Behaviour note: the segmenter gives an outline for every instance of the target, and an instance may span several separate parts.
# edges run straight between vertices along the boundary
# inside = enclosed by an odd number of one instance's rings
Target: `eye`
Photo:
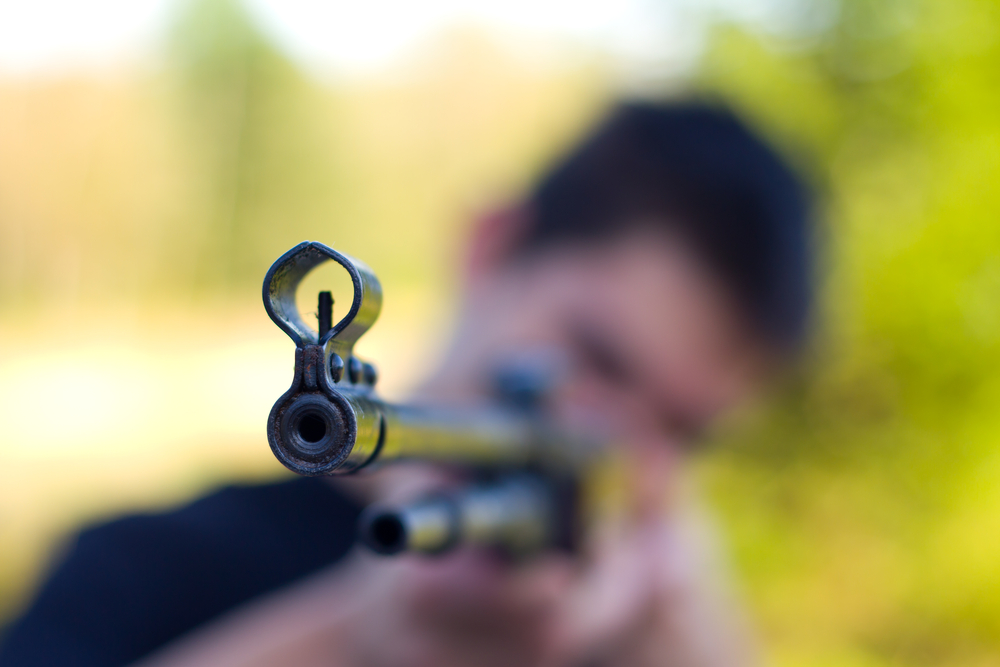
[[[579,353],[582,363],[607,380],[622,385],[630,384],[632,380],[632,374],[626,361],[608,337],[603,336],[593,327],[581,322],[575,322],[571,328],[571,336],[575,346]]]

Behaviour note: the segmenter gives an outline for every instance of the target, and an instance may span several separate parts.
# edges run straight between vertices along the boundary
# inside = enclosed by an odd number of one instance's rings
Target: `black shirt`
[[[286,585],[344,557],[353,544],[359,507],[321,480],[303,478],[273,485],[228,487],[180,509],[166,514],[130,516],[83,532],[40,590],[23,616],[9,627],[0,642],[0,667],[114,667],[128,665],[192,629],[253,598]]]

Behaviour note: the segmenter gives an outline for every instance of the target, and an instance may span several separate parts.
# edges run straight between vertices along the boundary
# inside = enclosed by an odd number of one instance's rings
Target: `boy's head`
[[[749,393],[777,358],[800,345],[807,329],[812,281],[808,192],[794,173],[774,152],[725,109],[699,104],[632,103],[619,106],[594,132],[544,176],[522,204],[481,220],[470,243],[468,304],[455,349],[458,365],[486,374],[489,367],[528,350],[551,349],[570,361],[567,376],[556,398],[557,407],[572,421],[646,439],[664,435],[684,445],[719,412]]]
[[[667,231],[680,237],[722,279],[759,332],[779,347],[797,346],[804,335],[810,296],[810,275],[808,237],[808,197],[803,185],[784,162],[730,113],[719,108],[700,105],[623,104],[594,133],[544,178],[529,197],[530,221],[520,242],[521,252],[574,243],[600,243],[643,228]]]

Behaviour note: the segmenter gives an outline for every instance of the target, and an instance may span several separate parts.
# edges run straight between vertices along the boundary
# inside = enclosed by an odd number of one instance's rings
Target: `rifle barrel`
[[[460,546],[494,547],[513,555],[529,553],[552,545],[556,540],[556,505],[552,489],[541,480],[525,474],[506,477],[499,482],[475,484],[455,492],[436,494],[406,505],[387,507],[374,506],[365,511],[360,522],[360,535],[363,542],[375,552],[388,555],[404,552],[438,554]]]

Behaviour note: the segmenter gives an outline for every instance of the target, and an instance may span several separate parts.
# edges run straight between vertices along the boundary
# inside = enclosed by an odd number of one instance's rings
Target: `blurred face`
[[[717,415],[750,394],[768,367],[766,349],[752,336],[725,288],[684,242],[663,232],[634,232],[613,241],[548,250],[524,260],[508,261],[472,273],[465,317],[450,364],[469,380],[454,385],[468,392],[473,381],[481,393],[491,371],[506,361],[545,350],[541,358],[559,359],[559,380],[551,398],[554,411],[568,425],[635,443],[665,443],[678,450],[690,446]]]
[[[678,457],[714,418],[750,393],[767,369],[765,350],[748,332],[727,292],[682,241],[664,234],[635,233],[607,243],[565,247],[514,260],[505,251],[504,234],[485,228],[473,239],[465,307],[454,344],[439,373],[418,396],[429,401],[480,402],[490,395],[496,370],[508,363],[547,366],[555,373],[550,406],[563,425],[623,446],[622,513],[590,526],[578,553],[551,553],[515,567],[485,550],[460,550],[439,558],[405,557],[368,561],[382,590],[389,592],[387,610],[376,609],[378,631],[365,650],[388,657],[378,664],[589,664],[591,656],[640,647],[653,662],[613,661],[618,664],[688,664],[685,646],[703,635],[719,646],[715,616],[696,617],[699,576],[691,564],[704,562],[703,553],[671,522]],[[382,500],[406,500],[454,479],[419,466],[398,466],[378,472]],[[387,624],[393,641],[385,642]]]

